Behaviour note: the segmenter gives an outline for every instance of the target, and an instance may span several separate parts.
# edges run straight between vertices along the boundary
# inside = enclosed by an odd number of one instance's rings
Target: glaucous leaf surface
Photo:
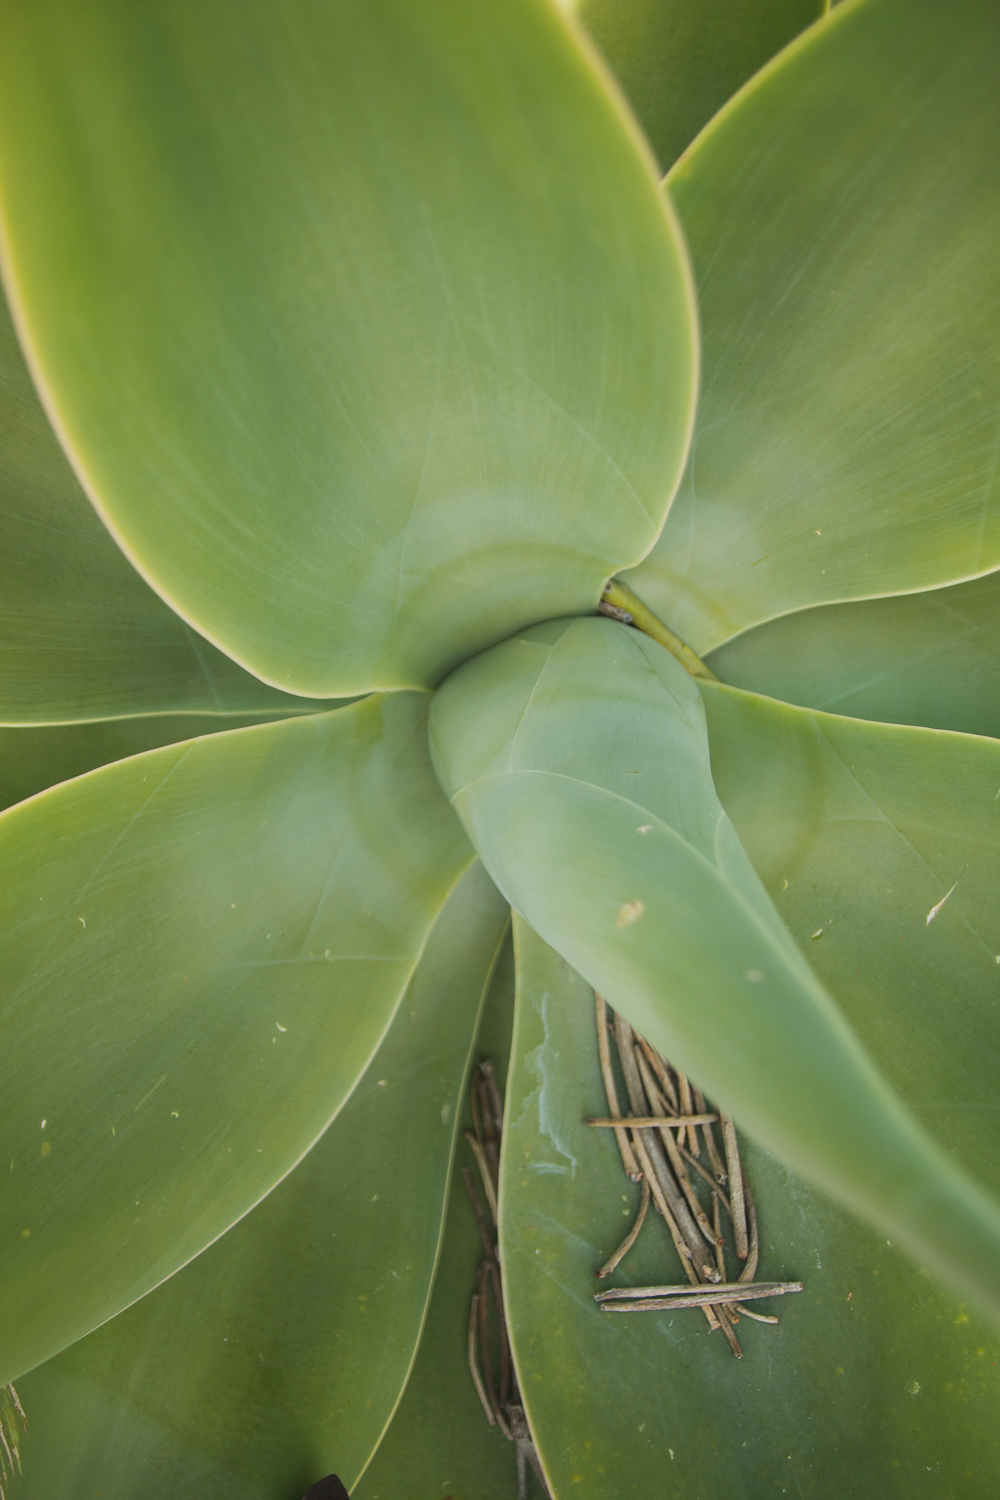
[[[755,1306],[780,1318],[778,1328],[739,1322],[744,1358],[738,1362],[696,1310],[611,1317],[594,1304],[595,1273],[623,1237],[634,1217],[639,1191],[624,1175],[612,1133],[586,1128],[583,1119],[606,1111],[597,1057],[592,992],[560,957],[515,917],[519,961],[517,1021],[505,1126],[501,1235],[508,1313],[529,1416],[557,1500],[691,1500],[698,1496],[769,1500],[783,1494],[821,1500],[887,1500],[992,1500],[1000,1483],[1000,1453],[995,1420],[1000,1352],[997,1334],[876,1233],[822,1196],[770,1155],[744,1141],[740,1147],[756,1200],[761,1236],[760,1279],[802,1279],[804,1293]],[[640,1286],[685,1280],[664,1223],[651,1212],[635,1247],[609,1281],[616,1286]]]
[[[867,719],[1000,736],[1000,571],[947,588],[867,601],[817,607],[778,618],[736,637],[711,654],[708,663],[724,683],[802,705]]]
[[[724,806],[788,928],[839,1001],[858,1035],[894,1087],[953,1157],[1000,1194],[1000,1115],[995,1084],[1000,1070],[1000,920],[996,898],[1000,875],[1000,742],[980,737],[861,722],[800,709],[719,685],[704,684],[714,778]]]
[[[146,1298],[21,1380],[17,1388],[30,1424],[22,1447],[24,1500],[89,1500],[96,1491],[105,1500],[205,1500],[268,1500],[298,1494],[331,1469],[351,1486],[369,1458],[396,1404],[416,1349],[437,1256],[469,1053],[486,983],[510,913],[477,863],[461,879],[439,916],[389,1031],[343,1111],[291,1175],[222,1239]]]
[[[229,716],[181,714],[140,717],[55,725],[26,725],[0,728],[0,811],[59,783],[118,760],[166,745],[238,727]],[[251,717],[250,722],[270,722],[276,715]]]
[[[412,1500],[416,1496],[437,1500],[512,1500],[518,1491],[514,1446],[488,1424],[469,1373],[467,1347],[470,1306],[483,1253],[482,1242],[461,1174],[462,1161],[475,1171],[471,1151],[462,1143],[454,1166],[442,1250],[428,1314],[415,1364],[398,1410],[380,1446],[354,1491],[355,1500]],[[514,986],[513,950],[508,941],[502,951],[487,1000],[475,1049],[476,1061],[491,1060],[500,1090],[505,1088],[513,1018]],[[541,1500],[532,1474],[528,1474],[530,1500]],[[462,1128],[472,1127],[471,1111],[466,1103]]]
[[[431,717],[432,750],[438,774],[490,874],[515,909],[660,1050],[693,1077],[757,1139],[796,1169],[908,1244],[912,1252],[995,1309],[1000,1308],[1000,1208],[955,1167],[893,1094],[783,926],[724,812],[713,785],[703,710],[693,680],[663,646],[622,625],[595,617],[543,625],[491,650],[453,674],[434,700]]]
[[[823,0],[719,0],[582,0],[575,10],[598,45],[625,92],[664,170],[670,167],[712,117],[741,86],[793,38],[825,11]]]
[[[154,751],[91,773],[0,814],[0,967],[5,979],[0,1025],[5,1061],[3,1136],[11,1168],[3,1174],[0,1226],[0,1381],[16,1378],[156,1286],[241,1217],[290,1170],[335,1115],[381,1041],[443,899],[472,856],[460,827],[435,784],[426,749],[425,694],[374,697],[332,713],[237,730]]]
[[[21,354],[5,302],[0,293],[0,640],[0,724],[61,722],[176,711],[215,712],[315,711],[319,705],[281,692],[258,681],[191,629],[139,577],[93,511],[50,427]]]
[[[137,566],[182,615],[267,682],[317,695],[436,683],[451,666],[548,610],[590,610],[610,572],[640,560],[656,539],[683,464],[694,404],[694,312],[686,257],[645,148],[562,17],[540,0],[360,0],[202,4],[184,0],[138,9],[126,0],[100,0],[84,13],[70,0],[0,5],[0,191],[10,286],[59,431],[100,512]]]
[[[758,75],[718,117],[667,180],[689,241],[697,282],[703,341],[703,381],[689,467],[655,551],[629,579],[643,599],[702,655],[751,625],[805,606],[934,587],[983,573],[1000,565],[1000,470],[998,466],[1000,275],[993,234],[1000,205],[1000,113],[996,108],[1000,12],[989,0],[861,0],[839,7]]]

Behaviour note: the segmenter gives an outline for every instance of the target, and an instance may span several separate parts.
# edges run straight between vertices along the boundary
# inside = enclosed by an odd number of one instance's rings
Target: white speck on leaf
[[[286,1033],[288,1028],[281,1025],[279,1023],[275,1022],[275,1026],[279,1032]]]
[[[81,925],[86,930],[86,921],[82,916],[78,916],[77,920]]]
[[[622,905],[617,915],[616,926],[621,929],[633,924],[641,918],[645,911],[644,903],[639,900],[633,900]]]
[[[446,1103],[441,1109],[441,1118],[442,1124],[447,1124],[451,1113],[451,1105]]]
[[[749,982],[754,983],[758,983],[763,981],[765,976],[760,970],[749,969],[744,972],[744,979]]]
[[[646,834],[652,830],[652,825],[647,824],[645,825],[641,825],[636,828],[636,832],[640,834]]]

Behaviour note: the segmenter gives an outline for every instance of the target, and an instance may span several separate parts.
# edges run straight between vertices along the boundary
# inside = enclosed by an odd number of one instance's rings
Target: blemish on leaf
[[[644,903],[640,900],[633,900],[622,905],[617,915],[616,922],[617,928],[622,929],[633,924],[641,918],[645,910]]]

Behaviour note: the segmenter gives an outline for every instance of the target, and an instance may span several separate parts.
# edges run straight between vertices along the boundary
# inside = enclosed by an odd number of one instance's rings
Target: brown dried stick
[[[659,1129],[665,1128],[676,1129],[706,1122],[715,1122],[719,1116],[710,1112],[688,1116],[656,1115],[641,1117],[629,1116],[607,1117],[585,1117],[585,1124],[590,1127],[611,1128],[618,1129],[623,1119],[630,1129],[655,1127]]]
[[[738,1258],[745,1261],[748,1255],[748,1245],[743,1176],[734,1124],[730,1115],[722,1114],[721,1120],[730,1186],[730,1200],[736,1252]]]
[[[747,1262],[740,1274],[739,1281],[752,1282],[757,1269],[759,1254],[759,1236],[755,1204],[745,1173],[741,1172],[741,1181],[745,1203],[748,1212],[750,1228],[750,1233]]]
[[[655,1180],[650,1183],[656,1197],[657,1184],[673,1219],[687,1246],[689,1255],[702,1280],[714,1281],[716,1273],[701,1233],[667,1161],[658,1133],[645,1129],[636,1129],[634,1135],[637,1153],[641,1141],[645,1157],[639,1159],[645,1170],[645,1159],[649,1162]],[[637,1116],[648,1116],[650,1108],[638,1065],[632,1030],[628,1022],[615,1014],[615,1036],[623,1075],[633,1112]]]
[[[468,1336],[468,1362],[473,1381],[490,1426],[496,1426],[496,1418],[492,1407],[489,1402],[476,1357],[476,1348],[479,1325],[478,1315],[479,1307],[479,1296],[478,1291],[472,1298]]]
[[[609,1047],[607,1006],[602,996],[595,991],[595,1007],[600,1064],[605,1088],[610,1116],[620,1118],[621,1113],[618,1100]],[[623,1129],[616,1129],[615,1134],[626,1175],[637,1181],[641,1178],[641,1172],[632,1149],[627,1131]]]
[[[595,1273],[599,1279],[605,1278],[618,1266],[633,1246],[643,1225],[650,1201],[649,1181],[644,1176],[642,1180],[642,1188],[640,1206],[634,1223],[622,1243],[605,1264]]]
[[[675,1069],[677,1075],[680,1106],[680,1113],[690,1116],[694,1111],[694,1107],[690,1084],[686,1076]],[[700,1149],[697,1142],[697,1132],[692,1128],[688,1133],[689,1148],[695,1157],[700,1156]],[[680,1140],[683,1145],[683,1132]]]
[[[659,1083],[661,1089],[673,1113],[677,1114],[680,1108],[679,1101],[669,1069],[663,1058],[636,1032],[636,1038]]]
[[[718,1152],[711,1123],[704,1123],[702,1127],[702,1133],[715,1179],[719,1186],[725,1185],[728,1180],[725,1166]],[[693,1092],[696,1109],[703,1112],[707,1107],[704,1095],[700,1089],[695,1088]]]
[[[669,1128],[660,1128],[659,1134],[668,1156],[675,1177],[687,1201],[694,1219],[707,1243],[712,1246],[714,1254],[716,1246],[716,1238],[688,1177],[677,1143],[679,1137],[675,1140]],[[664,1103],[641,1050],[635,1049],[634,1055],[643,1086],[655,1118],[659,1121],[665,1114]]]

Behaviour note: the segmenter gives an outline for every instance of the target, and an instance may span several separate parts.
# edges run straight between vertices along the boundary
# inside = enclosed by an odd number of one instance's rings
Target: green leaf
[[[83,14],[72,0],[41,0],[33,7],[0,5],[0,193],[11,293],[61,437],[114,535],[177,612],[261,678],[297,692],[326,695],[436,683],[448,668],[541,615],[593,608],[609,572],[638,561],[655,541],[683,464],[694,404],[693,302],[684,251],[643,145],[554,7],[531,0],[471,7],[465,0],[304,0],[291,7],[260,0],[220,7],[170,0],[151,11],[122,0],[99,0]]]
[[[516,1492],[516,1460],[513,1446],[497,1429],[488,1425],[468,1368],[468,1332],[470,1307],[483,1254],[482,1242],[460,1170],[460,1162],[455,1162],[439,1268],[417,1358],[403,1398],[380,1447],[354,1491],[355,1500],[413,1500],[414,1496],[455,1500],[512,1500]],[[513,952],[509,942],[502,951],[487,1002],[475,1049],[477,1060],[491,1059],[501,1092],[505,1085],[513,1019],[514,987]],[[471,1153],[460,1145],[459,1154],[474,1169]],[[473,1123],[467,1101],[462,1124],[468,1128]]]
[[[1000,743],[985,738],[860,722],[803,710],[718,685],[704,684],[713,773],[723,804],[786,924],[839,1002],[866,1048],[916,1115],[972,1174],[1000,1194],[1000,1164],[997,1151],[996,1079],[1000,1070],[1000,920],[996,900],[1000,871]]]
[[[823,0],[697,0],[582,0],[575,8],[621,84],[662,166],[669,168],[712,117],[749,78],[826,9]]]
[[[0,1021],[6,1077],[2,1110],[7,1169],[0,1243],[1,1383],[46,1358],[157,1285],[229,1227],[291,1169],[341,1107],[385,1032],[442,901],[472,853],[436,785],[426,752],[424,694],[372,698],[337,712],[242,729],[158,750],[93,772],[0,814],[0,964],[6,981]]]
[[[181,714],[104,720],[99,722],[41,726],[36,725],[0,728],[0,811],[60,783],[117,760],[177,742],[215,733],[234,727],[229,716]],[[251,718],[249,723],[270,722],[277,715],[262,715]]]
[[[391,1029],[341,1114],[288,1179],[221,1240],[149,1296],[17,1384],[29,1425],[21,1445],[24,1473],[18,1496],[80,1500],[97,1492],[106,1500],[198,1500],[299,1495],[322,1474],[334,1469],[350,1486],[366,1463],[394,1408],[416,1349],[436,1259],[467,1064],[480,1004],[509,912],[479,865],[471,867],[440,914]]]
[[[759,75],[719,116],[667,181],[691,245],[703,331],[703,384],[690,466],[655,552],[630,580],[645,601],[701,654],[751,625],[808,605],[930,588],[978,575],[1000,566],[1000,469],[998,465],[1000,286],[993,240],[1000,199],[1000,120],[996,108],[1000,10],[982,0],[866,0],[839,7]]]
[[[136,573],[95,515],[50,427],[33,386],[0,293],[0,636],[0,724],[47,723],[183,711],[207,713],[316,711],[322,705],[276,691],[250,676],[177,617]]]
[[[754,1306],[781,1319],[777,1328],[740,1321],[737,1332],[745,1354],[739,1363],[695,1310],[614,1318],[597,1309],[595,1273],[625,1235],[639,1199],[608,1132],[585,1128],[583,1118],[607,1112],[597,1058],[592,993],[582,980],[523,923],[514,920],[518,957],[517,1022],[505,1127],[501,1233],[508,1315],[529,1416],[557,1500],[647,1500],[651,1496],[768,1499],[785,1494],[819,1500],[941,1500],[942,1495],[992,1496],[1000,1482],[995,1415],[997,1336],[884,1241],[758,1148],[740,1143],[756,1202],[763,1243],[758,1279],[802,1279],[803,1294]],[[685,1280],[662,1221],[650,1212],[636,1246],[609,1281],[623,1287]]]
[[[694,682],[664,647],[620,624],[594,618],[551,623],[494,649],[455,673],[435,699],[430,724],[437,771],[491,875],[517,911],[656,1046],[726,1107],[760,1144],[907,1244],[913,1253],[996,1310],[1000,1305],[1000,1210],[947,1157],[892,1093],[782,925],[718,800],[712,780],[703,711]],[[882,942],[899,940],[884,922]]]
[[[1000,571],[949,588],[868,601],[820,607],[776,619],[733,639],[713,653],[708,662],[723,682],[802,705],[862,718],[1000,737]]]

